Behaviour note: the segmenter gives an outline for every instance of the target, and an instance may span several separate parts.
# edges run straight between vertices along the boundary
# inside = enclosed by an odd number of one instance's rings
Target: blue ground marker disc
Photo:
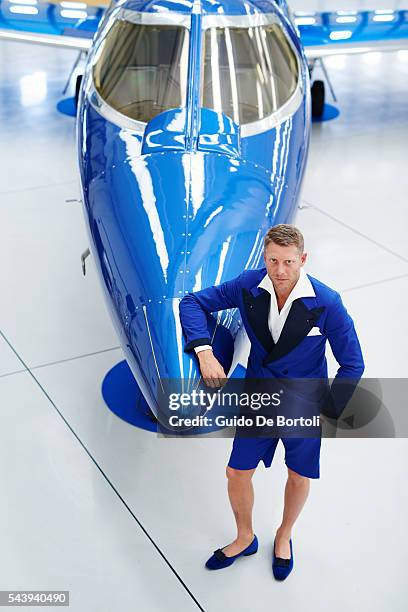
[[[76,112],[75,99],[74,97],[70,98],[66,98],[61,100],[57,103],[57,110],[61,113],[70,116],[74,117],[76,116]]]
[[[127,360],[123,360],[110,369],[106,375],[102,383],[102,395],[106,404],[112,412],[125,421],[142,429],[153,432],[157,432],[157,424],[151,417],[148,405],[126,361]],[[206,433],[223,429],[223,427],[215,425],[206,427],[204,431],[198,427],[190,430],[189,435],[202,433]],[[241,366],[237,366],[230,378],[243,378],[246,370]]]
[[[142,429],[153,432],[157,432],[157,424],[149,415],[149,408],[126,361],[124,360],[113,367],[106,375],[102,384],[102,394],[105,402],[112,412],[124,420]]]
[[[340,112],[338,108],[329,104],[325,104],[323,114],[321,118],[312,118],[312,122],[315,123],[319,123],[331,120],[337,118],[340,114]]]

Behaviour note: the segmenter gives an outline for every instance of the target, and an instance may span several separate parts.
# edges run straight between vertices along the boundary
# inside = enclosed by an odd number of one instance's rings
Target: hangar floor
[[[1,542],[1,589],[69,589],[73,612],[225,610],[258,612],[272,606],[289,612],[310,610],[396,612],[407,609],[406,576],[408,541],[405,520],[408,512],[406,439],[323,440],[320,480],[312,481],[309,499],[293,531],[295,570],[285,583],[274,582],[270,565],[273,538],[281,517],[286,473],[283,447],[279,445],[271,470],[259,469],[255,475],[255,529],[260,541],[260,553],[222,572],[207,572],[202,565],[212,551],[235,538],[233,517],[229,507],[224,471],[232,440],[165,440],[131,426],[110,413],[102,400],[100,386],[105,373],[122,358],[91,262],[84,280],[79,256],[88,245],[80,205],[66,200],[78,198],[74,120],[57,112],[56,105],[76,53],[72,52],[1,42],[0,49],[1,80],[0,93],[2,136],[0,155],[0,256],[3,263],[0,314],[1,479],[3,492],[0,508]],[[308,272],[340,290],[358,330],[366,359],[365,377],[408,377],[408,324],[407,121],[408,52],[337,58],[327,61],[341,113],[338,119],[314,126],[302,202],[296,222],[304,233],[309,254]],[[315,8],[344,8],[328,1],[314,3]]]

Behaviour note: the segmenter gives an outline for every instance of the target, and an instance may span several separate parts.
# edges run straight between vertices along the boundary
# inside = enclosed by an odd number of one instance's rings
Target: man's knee
[[[257,468],[244,470],[233,468],[227,465],[226,470],[226,475],[229,480],[239,480],[250,479],[255,471],[255,470]]]
[[[291,483],[301,485],[310,480],[309,477],[304,476],[288,468],[288,480],[292,481],[291,482]]]

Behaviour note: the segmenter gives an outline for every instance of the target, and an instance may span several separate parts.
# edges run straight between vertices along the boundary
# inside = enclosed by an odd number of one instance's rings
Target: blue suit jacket
[[[180,318],[186,340],[185,351],[190,351],[203,344],[211,344],[207,318],[209,313],[232,308],[238,308],[251,344],[246,373],[246,378],[314,378],[327,380],[328,374],[325,353],[326,340],[328,340],[339,366],[324,413],[337,418],[344,409],[364,371],[364,362],[358,338],[351,318],[342,302],[340,294],[309,275],[316,297],[297,298],[292,304],[287,319],[277,343],[273,341],[268,325],[268,319],[271,297],[269,292],[257,286],[267,272],[265,268],[245,271],[233,280],[186,295],[180,302]],[[316,325],[320,329],[321,335],[306,335]]]

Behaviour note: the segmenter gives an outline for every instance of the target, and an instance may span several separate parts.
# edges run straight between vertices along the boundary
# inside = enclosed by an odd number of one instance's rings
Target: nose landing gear
[[[312,85],[311,89],[312,107],[312,118],[321,118],[323,114],[325,102],[325,83],[321,80],[315,80]]]
[[[312,118],[321,120],[323,116],[325,108],[325,81],[329,88],[331,96],[334,102],[338,102],[326,67],[322,58],[315,58],[309,65],[309,75],[312,80],[312,75],[316,65],[320,66],[322,72],[325,80],[314,80],[311,87],[312,113]],[[338,112],[333,115],[325,118],[333,118],[338,115]],[[330,107],[335,111],[337,110],[333,107]]]
[[[78,75],[76,79],[75,94],[75,107],[77,110],[78,106],[79,96],[83,75]]]

